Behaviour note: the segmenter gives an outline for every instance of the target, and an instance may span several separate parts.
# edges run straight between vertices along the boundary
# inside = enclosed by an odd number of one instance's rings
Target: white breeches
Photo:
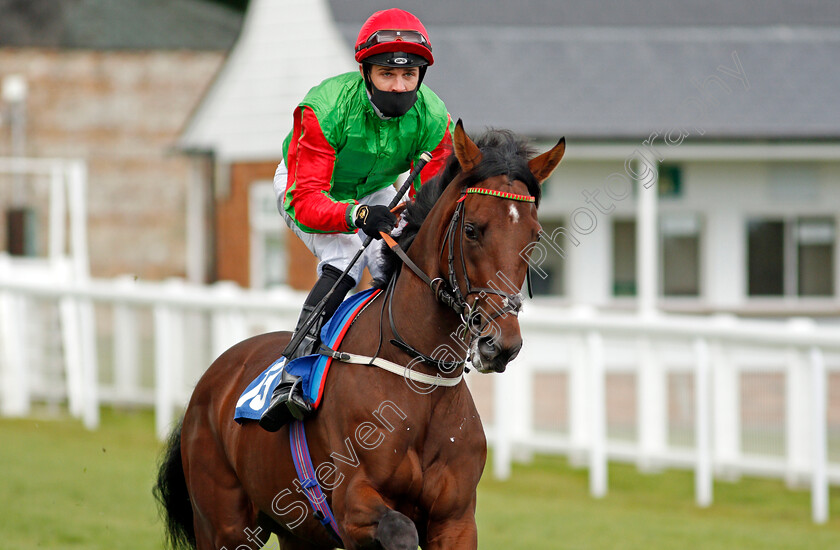
[[[283,207],[287,176],[287,169],[282,161],[277,168],[273,183],[278,211],[282,214],[287,225],[319,260],[317,271],[319,278],[326,263],[344,271],[358,251],[367,235],[360,231],[355,234],[333,233],[309,233],[302,231],[288,215]],[[364,253],[348,273],[358,284],[364,267],[368,268],[374,278],[382,277],[381,262],[381,242],[377,241],[368,246]],[[396,190],[392,185],[359,199],[360,204],[375,205],[388,205],[396,194]]]

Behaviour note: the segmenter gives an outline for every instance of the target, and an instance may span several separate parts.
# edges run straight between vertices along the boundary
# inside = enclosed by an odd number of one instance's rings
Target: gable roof
[[[84,49],[167,49],[226,50],[230,48],[238,35],[243,17],[241,13],[216,3],[203,0],[0,0],[0,46],[77,48]]]
[[[536,137],[555,138],[560,134],[593,139],[641,138],[689,124],[706,133],[702,138],[790,139],[840,139],[840,73],[834,66],[840,55],[840,10],[834,0],[769,0],[764,2],[713,0],[704,3],[664,0],[580,2],[537,0],[462,2],[427,0],[421,5],[398,2],[388,3],[411,10],[427,25],[437,61],[424,81],[443,98],[454,118],[462,117],[468,129],[495,125]],[[352,44],[362,21],[384,4],[377,0],[330,1],[331,8],[346,41]],[[721,72],[718,67],[736,68],[733,52],[742,65],[745,82]],[[694,100],[704,101],[702,112]],[[698,89],[706,82],[706,94]]]

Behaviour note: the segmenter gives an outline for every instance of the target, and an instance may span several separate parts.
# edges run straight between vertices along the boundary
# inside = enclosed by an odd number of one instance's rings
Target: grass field
[[[658,475],[640,475],[631,466],[610,465],[610,494],[599,501],[588,496],[586,471],[570,468],[562,458],[537,457],[532,465],[515,467],[511,481],[497,482],[487,473],[479,489],[478,525],[481,549],[645,549],[840,549],[840,489],[831,491],[831,509],[834,516],[827,525],[815,526],[810,521],[810,493],[792,492],[776,481],[745,479],[736,484],[716,483],[714,506],[701,510],[693,505],[693,479],[690,473],[669,471]],[[150,491],[160,445],[153,436],[153,420],[149,413],[117,413],[104,411],[102,429],[89,433],[73,420],[0,420],[0,549],[154,549],[163,547],[161,527]]]

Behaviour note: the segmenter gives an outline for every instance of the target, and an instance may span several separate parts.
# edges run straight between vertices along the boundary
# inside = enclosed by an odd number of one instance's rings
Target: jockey
[[[427,69],[434,61],[426,27],[413,15],[397,8],[374,13],[362,26],[354,49],[360,70],[327,79],[309,91],[293,113],[293,128],[283,144],[285,162],[279,165],[273,181],[279,209],[289,227],[319,260],[317,270],[319,277],[303,305],[296,333],[336,281],[338,285],[323,311],[289,360],[317,352],[321,326],[331,317],[349,290],[356,286],[366,265],[375,279],[381,275],[380,246],[370,246],[347,275],[341,277],[366,235],[380,239],[379,231],[391,232],[397,221],[386,205],[395,197],[397,176],[410,169],[423,151],[431,151],[434,156],[415,182],[412,194],[442,167],[451,146],[450,119],[443,101],[427,87],[421,85]],[[266,430],[275,431],[293,418],[304,419],[313,409],[302,393],[300,380],[285,370],[259,423]]]

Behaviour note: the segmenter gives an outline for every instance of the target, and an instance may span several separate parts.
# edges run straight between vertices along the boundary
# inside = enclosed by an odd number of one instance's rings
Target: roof
[[[396,0],[251,0],[242,36],[224,68],[182,136],[181,148],[214,150],[221,159],[281,158],[281,144],[291,125],[291,112],[309,88],[324,78],[355,68],[351,47],[364,20],[376,10],[394,6],[407,8],[423,20],[430,34],[436,61],[424,81],[442,97],[454,118],[462,118],[468,130],[475,133],[488,126],[506,128],[531,137],[555,140],[559,136],[597,141],[618,140],[642,141],[653,132],[662,134],[684,128],[695,138],[753,140],[840,139],[840,72],[835,67],[840,55],[840,10],[834,0],[710,0],[701,3],[687,0],[516,0],[425,0],[421,3]]]
[[[232,46],[239,32],[243,17],[240,12],[207,0],[0,0],[0,46],[81,48],[86,49],[164,49],[227,50]]]
[[[840,72],[834,67],[840,56],[840,10],[834,0],[769,0],[764,2],[711,0],[707,2],[652,0],[584,2],[537,0],[462,2],[427,0],[421,6],[400,1],[387,3],[411,9],[428,27],[437,63],[430,69],[425,82],[443,98],[454,118],[463,118],[468,129],[486,126],[504,127],[534,137],[556,138],[559,134],[592,139],[635,139],[690,124],[706,138],[787,139],[840,139]],[[386,3],[374,0],[330,1],[331,8],[347,43],[352,43],[363,20]],[[742,63],[744,82],[717,69],[721,66],[737,70],[733,54]],[[707,83],[706,95],[697,87]]]
[[[443,98],[454,117],[462,117],[469,128],[477,124],[504,127],[535,137],[556,137],[560,134],[589,138],[636,138],[690,124],[707,138],[788,139],[840,137],[840,72],[833,68],[840,57],[840,29],[745,28],[633,29],[602,28],[554,29],[472,27],[465,30],[447,27],[430,30],[439,62],[428,73],[427,82]],[[744,76],[742,80],[724,72],[727,68]]]
[[[328,0],[336,22],[349,24],[355,28],[354,39],[363,21],[375,11],[395,7],[410,11],[420,18],[427,27],[448,25],[462,27],[510,26],[515,27],[586,27],[595,26],[618,27],[669,27],[722,26],[726,27],[779,25],[840,26],[840,11],[835,0],[705,0],[701,3],[694,0],[577,0],[463,0],[456,2],[448,0],[354,0]]]

